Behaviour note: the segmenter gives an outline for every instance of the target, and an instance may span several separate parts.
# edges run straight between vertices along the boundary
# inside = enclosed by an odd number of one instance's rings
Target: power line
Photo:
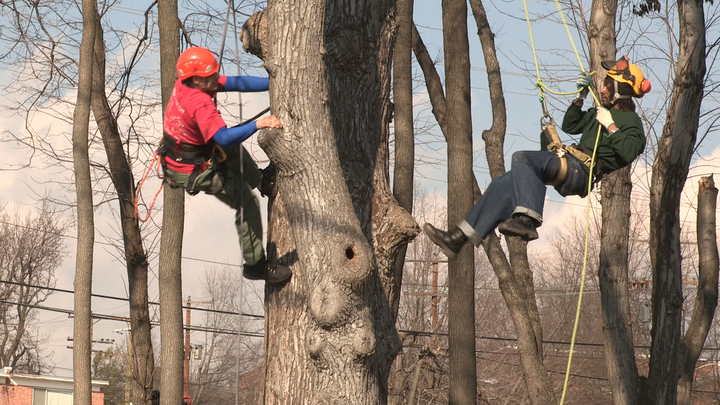
[[[238,315],[255,318],[264,318],[264,316],[253,314],[243,313],[198,307],[192,307],[182,306],[183,309],[189,309],[221,314],[234,315]],[[42,289],[65,293],[74,294],[74,290],[69,290],[50,287],[39,286],[3,280],[0,280],[0,283],[2,283],[32,288]],[[129,298],[117,297],[92,293],[91,296],[100,298],[109,299],[126,302],[129,302]],[[159,305],[159,303],[148,300],[148,304],[155,305]]]
[[[183,329],[186,330],[206,332],[222,334],[238,335],[252,337],[264,337],[264,334],[251,332],[240,332],[233,330],[221,328],[186,325],[183,325]],[[13,302],[5,300],[0,300],[0,304],[15,305],[53,312],[64,313],[74,317],[74,310],[54,307],[42,306],[34,304],[28,304]],[[91,319],[116,321],[120,322],[129,323],[131,318],[96,313],[91,313]],[[160,326],[160,323],[156,321],[152,321],[149,323],[153,326]]]

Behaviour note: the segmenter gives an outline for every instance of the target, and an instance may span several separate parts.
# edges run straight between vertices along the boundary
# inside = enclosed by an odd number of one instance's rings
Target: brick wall
[[[33,395],[33,387],[18,386],[4,384],[0,386],[0,405],[32,405]],[[100,392],[92,392],[92,405],[104,405],[104,393]]]
[[[4,384],[0,386],[0,405],[32,405],[33,391],[32,387],[15,386]]]
[[[92,395],[92,405],[104,405],[104,393],[100,392],[93,392]]]

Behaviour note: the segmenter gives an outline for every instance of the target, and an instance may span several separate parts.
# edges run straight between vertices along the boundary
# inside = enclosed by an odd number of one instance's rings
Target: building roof
[[[72,377],[64,377],[41,375],[12,373],[12,369],[4,368],[0,373],[0,385],[7,385],[24,386],[36,388],[57,389],[68,389],[72,390],[74,381]],[[91,380],[92,391],[100,391],[101,386],[108,386],[110,382],[101,380]]]

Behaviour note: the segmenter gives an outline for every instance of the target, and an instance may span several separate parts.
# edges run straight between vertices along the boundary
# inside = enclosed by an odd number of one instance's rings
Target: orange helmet
[[[627,83],[633,88],[634,96],[640,98],[642,97],[651,90],[651,84],[649,80],[645,79],[643,74],[640,68],[633,64],[629,63],[629,59],[627,56],[623,56],[619,61],[601,61],[602,67],[608,70],[607,76],[611,77],[617,82]]]
[[[180,54],[177,64],[177,74],[180,80],[184,80],[193,76],[208,77],[219,71],[219,65],[215,57],[209,50],[201,47],[191,47]]]

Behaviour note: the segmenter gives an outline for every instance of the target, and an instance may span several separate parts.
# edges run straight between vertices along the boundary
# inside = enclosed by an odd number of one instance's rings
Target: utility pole
[[[193,303],[198,304],[210,304],[214,301],[191,301],[191,297],[188,296],[186,307],[186,318],[185,337],[184,360],[184,382],[183,397],[190,397],[190,357],[192,353],[190,341],[191,312],[191,306]]]
[[[183,396],[189,396],[190,359],[190,331],[189,327],[191,324],[191,300],[189,295],[188,298],[186,308],[186,321],[185,338],[184,361],[184,385]]]
[[[437,327],[438,319],[438,277],[439,267],[438,258],[435,254],[433,258],[432,271],[432,288],[431,321],[431,343],[435,344],[436,338]]]

